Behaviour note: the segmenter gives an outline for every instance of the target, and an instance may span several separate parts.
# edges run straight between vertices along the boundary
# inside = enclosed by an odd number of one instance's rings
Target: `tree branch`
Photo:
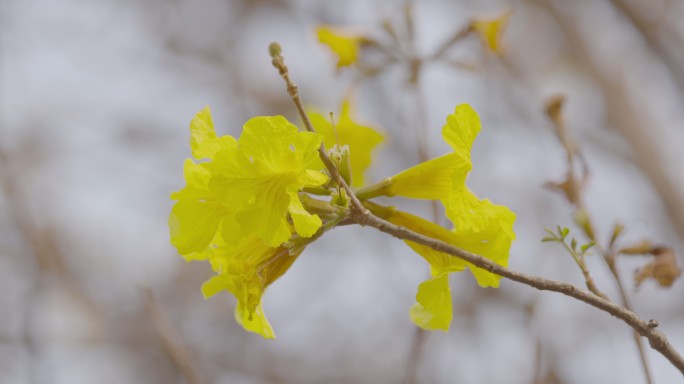
[[[358,223],[372,227],[400,239],[414,242],[462,259],[490,272],[540,290],[558,292],[576,299],[608,313],[622,320],[642,336],[647,338],[651,347],[659,352],[669,360],[680,372],[684,373],[684,359],[674,348],[663,333],[656,329],[657,323],[652,320],[646,321],[640,318],[634,313],[601,297],[577,287],[571,284],[552,280],[545,278],[526,274],[503,267],[486,258],[466,251],[446,243],[409,230],[386,221],[370,214],[363,217]]]
[[[656,329],[658,323],[653,320],[645,321],[629,310],[571,284],[552,280],[545,278],[526,274],[506,268],[484,257],[471,253],[439,240],[425,236],[377,217],[364,207],[358,198],[340,175],[322,144],[318,151],[322,161],[332,176],[346,192],[350,199],[350,220],[362,226],[369,226],[402,240],[408,240],[461,259],[490,272],[517,282],[540,290],[558,292],[576,299],[619,318],[641,335],[647,338],[651,347],[659,352],[669,360],[678,370],[684,374],[684,359],[672,345],[664,334]],[[288,92],[300,115],[307,130],[311,132],[315,131],[304,109],[297,87],[289,77],[288,69],[284,63],[280,45],[273,42],[269,47],[269,51],[273,64],[285,81]]]

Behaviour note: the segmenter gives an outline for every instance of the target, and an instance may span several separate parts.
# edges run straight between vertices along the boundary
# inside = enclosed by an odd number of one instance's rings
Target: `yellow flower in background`
[[[265,243],[256,234],[242,238],[236,245],[220,244],[209,255],[209,259],[216,274],[201,286],[203,295],[208,298],[223,290],[227,290],[234,295],[238,302],[235,312],[236,321],[243,326],[245,330],[259,334],[266,338],[274,338],[275,334],[264,313],[261,300],[266,288],[286,272],[302,251],[300,248],[295,255],[291,255],[288,249],[282,246],[272,247]]]
[[[495,54],[500,55],[504,53],[502,42],[502,36],[512,12],[508,11],[493,19],[484,19],[474,18],[471,22],[471,28],[477,33],[483,44],[488,50]]]
[[[350,99],[345,99],[342,104],[338,121],[333,128],[330,118],[318,113],[310,113],[308,114],[313,125],[317,132],[323,135],[323,142],[326,148],[331,148],[336,144],[343,146],[348,145],[351,171],[351,176],[352,186],[358,187],[364,184],[364,172],[370,166],[372,158],[371,153],[384,139],[383,135],[370,126],[362,125],[354,121]]]
[[[363,41],[363,37],[359,35],[351,34],[340,29],[328,26],[320,26],[316,29],[319,42],[328,46],[338,58],[337,68],[338,67],[350,66],[358,61],[361,45]]]
[[[308,213],[303,207],[298,194],[303,188],[320,186],[327,182],[328,177],[320,171],[320,163],[318,152],[322,139],[321,135],[308,132],[299,132],[298,128],[281,116],[272,117],[255,117],[246,122],[236,148],[219,151],[210,165],[212,177],[209,183],[210,188],[218,196],[222,203],[236,208],[236,220],[245,234],[257,234],[263,241],[272,246],[277,246],[288,240],[293,232],[286,215],[291,217],[296,233],[303,237],[311,237],[320,227],[322,223],[319,217]]]

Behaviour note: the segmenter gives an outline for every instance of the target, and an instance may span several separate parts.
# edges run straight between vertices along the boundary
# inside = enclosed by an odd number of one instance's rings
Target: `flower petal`
[[[412,306],[410,310],[410,318],[415,324],[424,329],[448,331],[452,320],[453,314],[451,295],[451,291],[448,281],[448,274],[442,274],[426,281],[420,284],[416,295],[417,303]]]
[[[235,311],[235,320],[246,330],[260,335],[267,339],[275,339],[275,335],[273,330],[263,311],[262,303],[259,303],[255,310],[251,313],[246,310],[244,306],[238,305]]]
[[[456,107],[454,113],[447,116],[447,122],[442,131],[442,135],[444,139],[452,148],[457,156],[466,164],[469,171],[472,167],[471,158],[470,154],[473,143],[481,128],[481,125],[479,117],[473,108],[467,104],[461,104]]]
[[[338,57],[337,67],[349,66],[357,62],[360,50],[360,44],[362,40],[361,36],[344,33],[341,29],[324,26],[317,27],[317,35],[319,42],[328,46]]]
[[[184,255],[204,251],[216,234],[220,221],[225,213],[217,203],[189,200],[181,200],[173,206],[168,222],[171,236],[171,242],[177,249],[180,254]]]
[[[224,290],[227,290],[228,284],[228,280],[227,276],[223,275],[213,275],[210,279],[206,281],[202,284],[201,291],[205,299],[207,299]]]
[[[293,223],[297,233],[301,236],[307,238],[314,235],[322,225],[322,221],[318,215],[313,215],[306,211],[301,202],[298,195],[298,191],[289,192],[290,198],[290,202],[288,209],[293,221]]]
[[[472,29],[478,34],[483,45],[492,53],[500,55],[504,53],[503,46],[501,42],[503,33],[512,12],[508,11],[493,19],[473,19],[470,24]]]
[[[385,195],[390,196],[399,196],[417,199],[439,200],[447,198],[450,194],[452,189],[453,175],[456,172],[464,175],[470,170],[470,165],[454,152],[419,164],[403,171],[391,177]]]
[[[324,174],[308,169],[307,165],[317,159],[322,136],[308,132],[299,132],[297,128],[282,116],[266,117],[251,118],[246,124],[238,142],[238,148],[219,151],[211,165],[214,176],[209,183],[210,189],[220,198],[223,203],[237,209],[236,218],[244,233],[259,235],[261,239],[271,246],[278,246],[290,238],[291,230],[287,217],[289,208],[298,209],[297,205],[291,205],[291,192],[298,191],[307,186],[317,186],[323,184],[327,179]],[[308,233],[308,229],[298,217],[300,227]],[[296,211],[295,215],[302,215],[301,211]]]
[[[191,136],[190,141],[190,145],[192,152],[192,156],[197,159],[212,158],[220,150],[228,147],[232,147],[236,146],[236,140],[230,136],[223,136],[218,138],[215,131],[214,126],[209,107],[206,107],[198,112],[192,120],[190,126],[190,130]]]

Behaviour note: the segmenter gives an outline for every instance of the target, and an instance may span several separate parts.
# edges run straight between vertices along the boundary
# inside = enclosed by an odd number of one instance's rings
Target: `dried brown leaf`
[[[643,281],[647,279],[654,279],[662,287],[670,287],[681,274],[681,270],[677,264],[677,259],[673,249],[669,247],[653,247],[649,253],[653,254],[653,259],[635,272],[635,283],[638,288]]]

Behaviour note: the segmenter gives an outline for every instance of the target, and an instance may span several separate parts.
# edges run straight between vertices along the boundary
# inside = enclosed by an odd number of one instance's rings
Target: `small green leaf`
[[[616,223],[612,233],[611,238],[609,242],[610,245],[614,244],[623,231],[624,230],[624,226],[622,224],[618,223]]]
[[[555,237],[545,237],[541,239],[541,242],[556,242],[559,240]]]
[[[592,241],[592,242],[582,245],[580,249],[583,254],[585,253],[591,248],[595,245],[595,242]]]
[[[566,238],[570,231],[567,227],[563,227],[563,228],[559,230],[560,235],[561,233],[561,238],[564,239]]]
[[[574,238],[572,238],[571,243],[571,248],[573,251],[577,251],[576,250],[578,244],[576,239]]]

